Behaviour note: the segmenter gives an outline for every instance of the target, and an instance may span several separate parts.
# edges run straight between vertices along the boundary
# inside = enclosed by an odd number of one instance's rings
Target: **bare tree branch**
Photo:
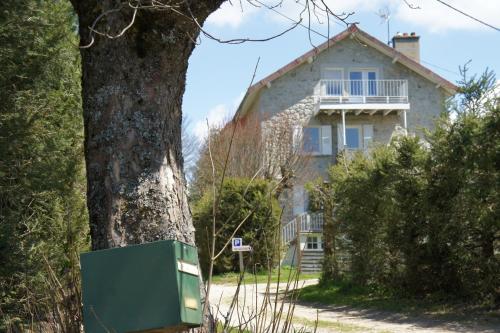
[[[421,7],[412,3],[411,3],[407,0],[403,0],[404,3],[411,9],[421,9]]]
[[[247,42],[265,42],[282,36],[299,26],[308,29],[308,34],[309,42],[313,45],[311,36],[311,32],[329,38],[330,26],[330,16],[346,25],[352,24],[348,20],[354,13],[345,13],[335,14],[323,0],[306,0],[302,2],[298,0],[294,2],[303,6],[298,19],[293,19],[280,12],[275,9],[283,5],[283,0],[278,1],[275,5],[268,5],[258,0],[246,0],[248,4],[258,8],[264,7],[286,18],[292,22],[292,26],[276,34],[267,37],[259,38],[254,38],[248,37],[244,38],[224,39],[218,37],[204,29],[196,16],[192,11],[189,3],[185,1],[173,2],[166,2],[158,0],[151,0],[146,3],[140,0],[131,0],[129,1],[121,2],[116,8],[108,10],[98,15],[89,27],[89,43],[79,47],[84,48],[90,48],[95,42],[95,36],[99,35],[106,38],[115,39],[123,36],[134,24],[139,10],[147,10],[170,11],[175,14],[179,15],[196,25],[197,29],[206,37],[220,43],[229,44],[239,44]],[[96,28],[99,23],[109,15],[118,13],[128,7],[133,9],[132,15],[129,23],[115,34],[104,32]],[[311,18],[314,17],[319,24],[323,23],[319,16],[326,16],[327,28],[328,32],[327,37],[311,28]],[[302,16],[307,14],[307,24],[302,24],[303,20]],[[242,0],[238,2],[243,13],[243,7]],[[195,44],[200,44],[191,36],[189,36]],[[182,12],[184,7],[187,12]]]

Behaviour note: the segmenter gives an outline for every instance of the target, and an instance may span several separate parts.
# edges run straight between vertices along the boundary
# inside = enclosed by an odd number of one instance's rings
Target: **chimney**
[[[395,49],[400,52],[419,63],[420,61],[420,50],[419,39],[420,37],[415,34],[415,32],[409,33],[411,34],[406,33],[402,33],[398,32],[392,39],[392,44]]]

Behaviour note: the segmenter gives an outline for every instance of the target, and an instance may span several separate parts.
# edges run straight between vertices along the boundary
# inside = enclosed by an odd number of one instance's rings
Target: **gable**
[[[350,67],[383,67],[382,77],[387,76],[386,78],[395,79],[409,75],[417,75],[433,84],[438,88],[444,91],[444,95],[452,96],[458,90],[455,85],[401,53],[361,30],[352,24],[349,28],[317,47],[311,50],[250,87],[239,107],[236,114],[242,116],[246,114],[250,105],[255,103],[257,98],[265,88],[281,82],[288,79],[307,68],[311,71],[317,71],[326,66],[349,68]],[[316,73],[317,78],[320,78],[320,74]]]

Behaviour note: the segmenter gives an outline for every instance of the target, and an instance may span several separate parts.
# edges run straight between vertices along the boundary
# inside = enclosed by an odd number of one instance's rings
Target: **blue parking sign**
[[[233,238],[232,243],[233,248],[237,248],[242,246],[242,239],[240,238]]]

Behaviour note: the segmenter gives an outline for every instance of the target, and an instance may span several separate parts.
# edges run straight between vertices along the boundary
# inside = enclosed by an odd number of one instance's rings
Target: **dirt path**
[[[471,316],[467,318],[446,319],[429,316],[409,316],[401,314],[370,310],[362,310],[339,306],[327,306],[316,304],[297,304],[295,308],[294,323],[295,327],[311,327],[318,317],[318,332],[363,332],[386,333],[424,332],[435,333],[468,332],[489,333],[500,332],[500,323],[498,319],[492,319],[484,318],[478,319]],[[266,287],[264,283],[256,285],[246,285],[240,293],[238,300],[238,313],[234,315],[231,321],[231,326],[238,326],[238,318],[247,318],[258,309],[262,309],[262,303],[266,299],[265,295]],[[219,309],[217,316],[220,320],[227,314],[237,287],[233,285],[213,285],[210,297],[211,304]],[[276,293],[276,287],[274,283],[271,287],[270,299],[274,301]],[[301,281],[301,286],[316,284],[317,280]],[[271,312],[272,304],[268,304],[265,309]],[[270,320],[271,314],[267,314],[267,320]]]

